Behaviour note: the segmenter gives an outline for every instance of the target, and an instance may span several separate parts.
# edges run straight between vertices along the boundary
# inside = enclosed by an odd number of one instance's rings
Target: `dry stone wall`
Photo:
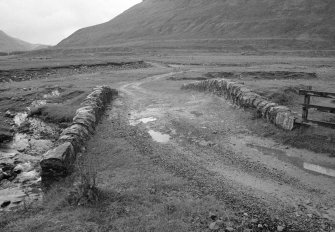
[[[206,80],[182,85],[182,89],[189,89],[201,91],[211,92],[221,96],[223,96],[227,99],[232,100],[234,104],[238,105],[242,107],[253,108],[257,110],[257,111],[263,118],[281,128],[287,130],[291,130],[295,127],[295,123],[297,119],[296,115],[286,106],[281,106],[275,103],[269,101],[265,98],[250,90],[243,84],[224,79],[214,79],[210,80]]]
[[[113,96],[118,95],[117,91],[105,86],[101,86],[94,88],[93,92],[87,96],[87,97],[76,112],[72,125],[64,130],[56,143],[56,147],[54,149],[50,150],[43,155],[43,159],[40,163],[41,169],[42,182],[49,183],[65,177],[72,171],[76,159],[76,155],[84,149],[84,145],[94,133],[97,123],[103,114],[106,106],[111,100]]]

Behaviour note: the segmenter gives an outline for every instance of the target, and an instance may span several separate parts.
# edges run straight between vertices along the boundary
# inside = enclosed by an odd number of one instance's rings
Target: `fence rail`
[[[310,104],[311,97],[315,97],[328,98],[335,99],[335,93],[316,91],[312,91],[312,87],[308,87],[308,90],[299,90],[299,95],[304,95],[304,102],[302,105],[302,110],[303,108],[302,115],[302,122],[305,123],[311,123],[326,127],[335,128],[335,124],[333,123],[326,122],[308,119],[309,111],[309,109],[317,109],[318,111],[335,114],[335,108],[331,107],[322,106]]]
[[[301,95],[310,96],[311,98],[311,96],[315,97],[330,98],[335,99],[335,93],[325,92],[316,91],[310,90],[300,90],[299,93]]]

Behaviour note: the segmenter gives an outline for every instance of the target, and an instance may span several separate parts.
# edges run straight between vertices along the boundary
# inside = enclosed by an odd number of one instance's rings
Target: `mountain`
[[[110,21],[99,25],[81,29],[59,43],[58,47],[78,47],[116,45],[121,44],[138,45],[145,44],[154,46],[158,43],[171,45],[204,44],[220,44],[220,41],[229,41],[244,44],[257,43],[261,45],[274,46],[278,44],[289,47],[293,46],[298,48],[311,47],[316,48],[321,47],[328,48],[334,46],[335,38],[335,0],[330,0],[146,0],[136,5]]]
[[[48,46],[45,45],[33,44],[14,38],[8,35],[2,31],[0,29],[0,52],[6,52],[23,51],[27,51],[31,50],[40,49],[48,47]]]

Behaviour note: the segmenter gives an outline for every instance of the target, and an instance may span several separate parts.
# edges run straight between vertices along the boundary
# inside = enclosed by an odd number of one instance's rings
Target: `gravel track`
[[[140,157],[149,158],[153,163],[166,172],[185,180],[187,187],[183,191],[200,198],[208,196],[212,196],[225,204],[238,215],[246,214],[256,216],[266,228],[258,228],[258,231],[276,231],[278,225],[284,225],[284,231],[330,231],[334,228],[335,214],[335,189],[334,178],[308,171],[298,165],[298,158],[307,161],[311,159],[321,162],[334,162],[326,157],[307,151],[284,146],[266,138],[258,137],[246,128],[248,123],[260,123],[251,120],[250,113],[231,105],[228,101],[213,95],[180,90],[181,83],[167,79],[179,72],[166,68],[167,74],[152,76],[136,82],[125,83],[120,86],[121,96],[114,104],[108,113],[109,117],[98,127],[105,133],[112,130],[118,131],[119,135],[138,152]],[[102,176],[100,182],[104,183],[112,180]],[[105,157],[103,163],[108,166],[109,159]],[[283,159],[280,156],[294,158]]]

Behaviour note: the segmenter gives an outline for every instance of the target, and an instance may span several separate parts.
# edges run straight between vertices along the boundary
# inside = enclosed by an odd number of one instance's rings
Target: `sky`
[[[143,0],[0,0],[0,29],[10,36],[18,38],[31,43],[38,44],[56,45],[63,39],[67,37],[77,30],[81,28],[106,22],[118,15],[132,6]]]

